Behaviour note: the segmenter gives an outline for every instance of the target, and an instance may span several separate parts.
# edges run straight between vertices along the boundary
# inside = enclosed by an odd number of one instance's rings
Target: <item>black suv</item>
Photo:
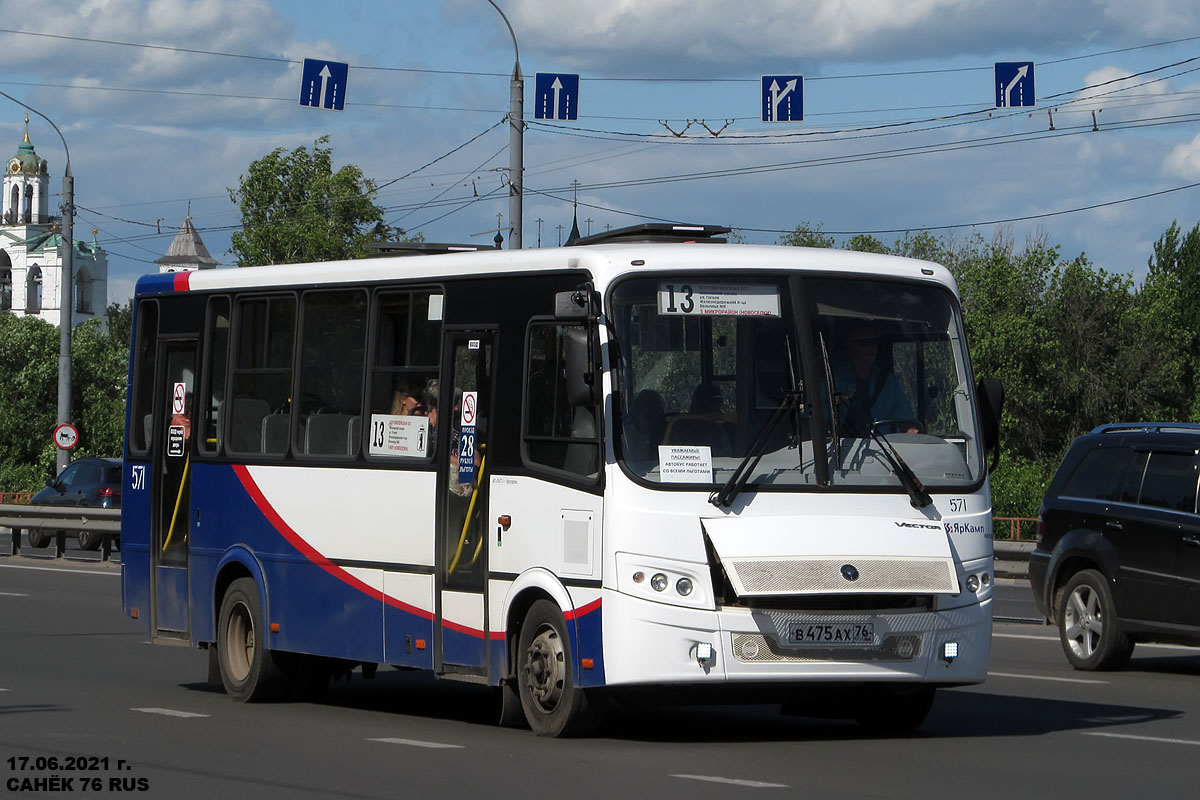
[[[1061,642],[1069,662],[1078,670],[1120,669],[1128,660],[1136,643],[1153,641],[1200,645],[1200,516],[1197,512],[1197,488],[1200,475],[1200,425],[1177,423],[1130,423],[1101,426],[1074,440],[1047,491],[1039,513],[1037,545],[1030,558],[1030,579],[1038,609],[1059,627]]]

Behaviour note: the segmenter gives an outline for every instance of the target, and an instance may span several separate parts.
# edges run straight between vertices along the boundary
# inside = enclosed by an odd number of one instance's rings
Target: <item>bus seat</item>
[[[263,418],[261,436],[261,453],[284,454],[287,449],[290,412],[269,414]]]
[[[352,419],[357,419],[350,415],[338,413],[336,414],[319,414],[310,416],[305,427],[305,452],[309,454],[334,455],[348,455],[352,453],[350,432]]]
[[[144,440],[147,449],[151,446],[153,438],[153,414],[147,414],[143,416]]]
[[[261,433],[263,421],[270,413],[270,405],[264,399],[253,397],[235,397],[232,402],[230,440],[227,446],[235,452],[259,452],[261,444]]]
[[[361,438],[361,417],[358,415],[353,415],[350,419],[347,448],[347,452],[353,455],[357,455]]]

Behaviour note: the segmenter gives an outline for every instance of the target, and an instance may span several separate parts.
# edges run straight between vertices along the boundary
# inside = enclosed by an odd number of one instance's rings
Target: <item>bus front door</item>
[[[157,363],[166,364],[165,375],[157,389],[153,418],[157,428],[153,446],[154,495],[151,513],[152,526],[151,537],[152,593],[155,637],[186,638],[189,632],[188,595],[188,523],[190,511],[190,467],[192,407],[196,364],[196,341],[161,341]]]
[[[441,468],[438,476],[439,520],[437,587],[436,668],[439,672],[486,677],[488,660],[488,633],[485,588],[487,573],[487,556],[485,515],[487,511],[489,410],[493,407],[493,369],[494,333],[475,330],[446,333],[444,359],[451,380],[440,387],[439,413],[445,416],[436,426],[438,437],[446,436],[446,443],[438,443]]]

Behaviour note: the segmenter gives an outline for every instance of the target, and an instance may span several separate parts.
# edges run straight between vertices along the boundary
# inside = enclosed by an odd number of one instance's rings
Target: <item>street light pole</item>
[[[508,117],[510,124],[510,177],[510,201],[509,212],[511,232],[510,241],[510,249],[522,249],[522,236],[523,214],[522,208],[523,158],[523,80],[519,60],[519,50],[514,32],[505,14],[494,0],[487,0],[499,12],[512,37],[515,54],[515,61],[510,86],[510,111]]]
[[[61,235],[64,244],[61,253],[60,303],[60,351],[59,356],[57,421],[59,425],[70,422],[72,403],[72,353],[73,271],[73,216],[74,212],[73,191],[73,179],[68,148],[65,139],[55,123],[42,113],[0,90],[1,94],[45,120],[61,138],[66,158],[66,164],[62,187],[62,212]],[[56,465],[56,475],[64,469],[70,461],[70,451],[59,448],[57,452]]]

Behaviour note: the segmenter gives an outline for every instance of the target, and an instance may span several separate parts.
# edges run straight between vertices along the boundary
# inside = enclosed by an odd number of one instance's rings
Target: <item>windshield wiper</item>
[[[927,507],[934,502],[923,484],[903,459],[883,433],[878,428],[874,421],[870,428],[870,436],[876,443],[909,495],[912,506],[919,509]]]
[[[771,434],[783,418],[792,415],[793,410],[800,408],[802,392],[798,389],[791,389],[785,393],[784,398],[760,429],[747,452],[729,479],[721,488],[710,495],[709,502],[718,507],[729,507],[743,488],[762,458]]]
[[[827,390],[831,430],[836,457],[835,462],[835,468],[842,469],[841,438],[839,428],[837,404],[840,400],[840,395],[835,395],[836,389],[833,379],[832,370],[825,340],[824,333],[820,331],[819,336],[820,347]]]

